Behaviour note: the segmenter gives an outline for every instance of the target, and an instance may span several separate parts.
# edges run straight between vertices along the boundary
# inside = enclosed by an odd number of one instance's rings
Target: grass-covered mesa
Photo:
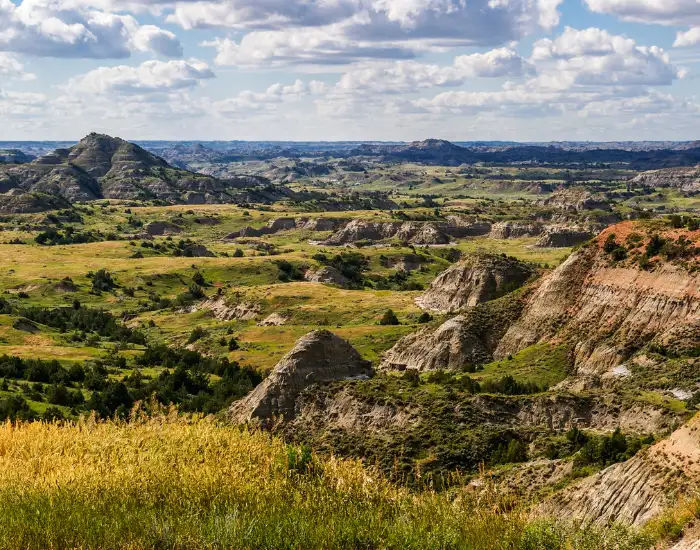
[[[325,549],[329,548],[462,549],[641,549],[650,547],[651,537],[620,528],[580,530],[577,525],[554,519],[529,517],[523,509],[499,506],[497,490],[477,499],[460,492],[436,493],[428,489],[416,492],[392,485],[357,461],[317,455],[263,433],[243,431],[205,418],[186,418],[173,411],[148,417],[136,414],[127,421],[97,422],[89,418],[75,424],[45,423],[3,424],[0,436],[0,548],[256,548]]]
[[[241,158],[166,150],[182,170],[122,140],[111,157],[109,136],[90,135],[79,148],[91,154],[0,167],[0,186],[19,186],[0,198],[0,548],[482,549],[565,550],[685,549],[699,537],[700,443],[699,417],[700,218],[695,171],[640,173],[656,156],[617,151],[604,163],[568,163],[569,153],[547,149],[560,163],[474,162],[463,156],[416,162],[402,155],[461,149],[435,141],[377,154],[334,156]],[[487,158],[510,158],[508,151],[491,151]],[[64,194],[80,187],[82,199]],[[82,171],[93,168],[89,187]]]

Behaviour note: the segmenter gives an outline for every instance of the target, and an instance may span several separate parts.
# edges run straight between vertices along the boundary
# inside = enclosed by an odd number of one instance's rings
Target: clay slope
[[[544,507],[549,513],[571,516],[587,521],[603,524],[611,520],[636,525],[642,525],[685,496],[689,496],[700,488],[700,415],[691,421],[674,432],[666,439],[639,453],[628,461],[611,466],[556,494],[545,503]]]
[[[658,258],[648,271],[631,261],[614,264],[600,246],[611,233],[625,235],[639,227],[629,221],[605,230],[591,246],[578,250],[544,280],[529,301],[520,319],[510,327],[495,351],[496,358],[507,356],[535,343],[556,337],[570,340],[574,346],[574,362],[579,376],[599,376],[611,368],[624,362],[638,350],[650,343],[656,343],[676,349],[687,349],[700,341],[700,273],[690,271],[681,264],[671,263]],[[667,239],[674,239],[671,231]]]
[[[454,312],[503,295],[521,286],[534,274],[534,270],[526,264],[512,257],[490,254],[476,254],[461,261],[439,274],[431,284],[428,290],[416,299],[416,303],[423,309],[443,313]]]
[[[476,305],[465,313],[448,320],[437,328],[427,327],[401,339],[385,354],[379,368],[389,370],[398,370],[413,369],[420,371],[443,369],[455,370],[470,369],[491,360],[495,349],[503,335],[512,322],[520,316],[525,303],[527,293],[525,289],[498,299]]]
[[[316,330],[298,340],[294,348],[280,360],[268,377],[243,399],[233,404],[229,411],[230,419],[236,423],[244,423],[256,419],[262,420],[277,417],[292,418],[295,413],[295,400],[302,391],[313,384],[354,377],[367,376],[372,372],[370,363],[364,360],[354,348],[344,340],[326,330]]]

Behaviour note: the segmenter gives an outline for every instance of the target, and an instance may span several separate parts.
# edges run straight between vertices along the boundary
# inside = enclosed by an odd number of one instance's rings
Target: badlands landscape
[[[274,144],[254,143],[241,152],[236,144],[134,143],[94,132],[73,145],[4,143],[0,179],[0,416],[7,421],[0,431],[0,546],[10,548],[222,548],[538,548],[693,549],[700,534],[700,237],[700,173],[697,143],[626,149],[602,143],[594,147],[457,145],[439,139],[399,144]]]

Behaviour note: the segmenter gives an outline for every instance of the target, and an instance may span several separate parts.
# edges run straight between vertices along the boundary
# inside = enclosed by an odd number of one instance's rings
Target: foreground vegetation
[[[650,538],[615,527],[603,530],[583,529],[544,519],[530,519],[521,508],[506,510],[490,492],[477,499],[458,493],[412,492],[390,484],[356,461],[317,457],[304,448],[288,446],[266,434],[243,432],[206,418],[185,418],[172,411],[149,417],[135,413],[130,422],[83,420],[77,423],[6,423],[0,429],[0,548],[305,548],[456,548],[487,550],[524,549],[650,549]]]

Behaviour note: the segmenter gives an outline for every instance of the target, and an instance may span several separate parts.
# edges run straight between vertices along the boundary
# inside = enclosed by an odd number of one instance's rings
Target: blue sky
[[[700,1],[691,0],[0,0],[0,140],[31,139],[76,139],[93,130],[133,139],[407,140],[434,137],[456,140],[695,140],[700,114]]]

